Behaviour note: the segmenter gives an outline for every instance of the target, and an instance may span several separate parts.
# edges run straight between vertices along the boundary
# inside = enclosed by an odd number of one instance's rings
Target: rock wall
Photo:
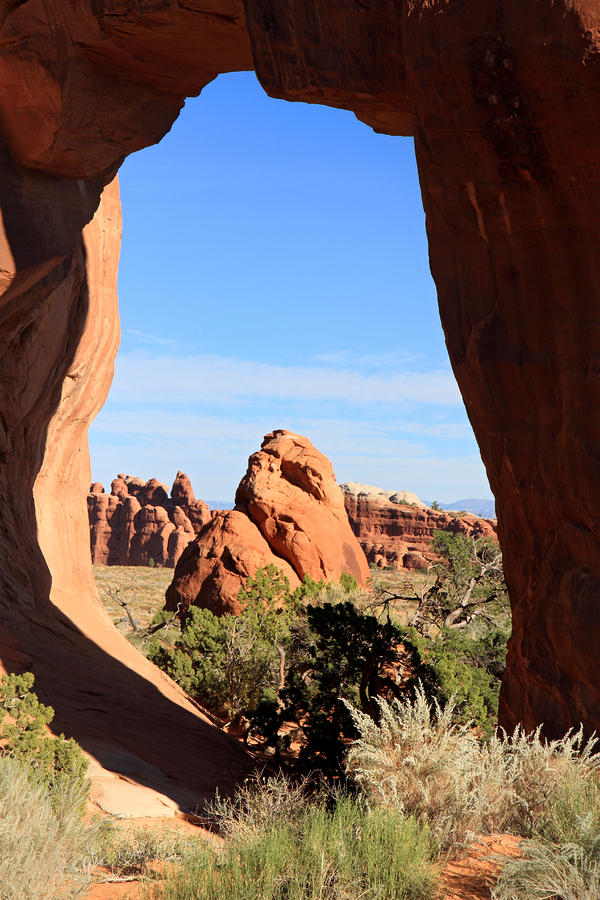
[[[99,354],[100,322],[94,318],[103,266],[115,268],[97,225],[82,235],[126,154],[158,140],[171,126],[186,95],[194,94],[220,72],[254,68],[270,96],[343,106],[381,131],[414,135],[434,275],[449,353],[495,496],[514,624],[501,700],[501,721],[509,729],[517,720],[556,735],[581,720],[589,730],[600,725],[599,595],[600,591],[599,484],[600,209],[600,11],[597,0],[380,0],[376,5],[348,0],[132,0],[30,0],[4,3],[0,12],[0,178],[2,186],[0,237],[0,455],[0,625],[15,634],[32,658],[46,699],[59,709],[58,724],[68,730],[107,735],[149,754],[148,727],[131,698],[160,694],[149,668],[105,630],[92,586],[83,495],[90,481],[83,435],[110,382],[113,350]],[[179,721],[183,702],[163,683],[162,713]],[[177,753],[192,772],[203,771],[197,741]],[[105,332],[114,335],[115,306],[102,313]],[[66,675],[75,660],[82,665],[87,677]],[[118,709],[108,728],[104,711]]]
[[[132,476],[119,475],[112,482],[110,494],[105,493],[102,485],[98,483],[91,485],[87,498],[92,563],[96,564],[134,566],[156,565],[174,568],[184,549],[211,519],[211,513],[206,503],[195,498],[189,478],[185,473],[178,472],[169,497],[168,488],[153,478],[146,483]]]
[[[107,768],[173,799],[184,809],[191,809],[221,781],[225,791],[252,765],[241,750],[221,732],[173,682],[137,652],[114,627],[97,596],[90,561],[88,516],[84,497],[91,479],[86,427],[103,402],[110,385],[119,336],[116,284],[121,225],[118,185],[116,181],[105,189],[98,212],[83,233],[82,245],[72,259],[55,261],[55,269],[68,274],[65,288],[59,280],[52,305],[31,315],[28,348],[26,331],[16,347],[30,373],[30,388],[12,414],[23,418],[21,427],[8,428],[3,451],[22,472],[33,466],[36,435],[43,462],[28,495],[21,480],[18,492],[10,480],[10,469],[4,471],[15,531],[2,537],[4,553],[11,552],[10,561],[2,573],[3,591],[0,603],[0,655],[10,670],[32,669],[36,677],[36,692],[56,709],[55,727],[76,736],[82,746]],[[73,314],[67,301],[74,293],[81,322],[79,343],[69,344]],[[39,296],[45,282],[15,274],[12,289],[29,288]],[[49,415],[47,388],[55,378],[54,415]],[[24,299],[18,296],[11,306],[16,323]],[[11,315],[10,287],[4,296],[3,316]],[[174,744],[188,759],[173,753]],[[41,278],[53,277],[51,268]],[[3,384],[11,384],[5,371]],[[189,759],[197,760],[190,772]]]
[[[435,557],[431,547],[435,530],[442,530],[474,537],[496,537],[496,522],[471,515],[453,515],[445,511],[435,511],[416,499],[419,505],[398,502],[398,493],[381,491],[374,493],[355,489],[368,486],[341,485],[345,506],[350,524],[369,562],[381,567],[390,566],[395,568],[418,569],[426,567]]]
[[[342,573],[354,574],[359,584],[364,585],[369,577],[368,563],[351,529],[331,463],[307,438],[285,430],[278,430],[265,436],[261,449],[250,457],[247,471],[237,489],[235,510],[219,512],[183,553],[166,594],[166,609],[185,609],[193,604],[210,609],[217,614],[239,612],[238,594],[246,579],[260,567],[273,564],[287,576],[293,589],[307,575],[316,580],[339,580]]]

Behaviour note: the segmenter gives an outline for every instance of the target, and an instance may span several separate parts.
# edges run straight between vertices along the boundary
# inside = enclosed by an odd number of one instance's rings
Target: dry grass
[[[580,734],[569,734],[560,741],[547,743],[540,739],[539,730],[529,736],[517,731],[510,737],[493,737],[486,743],[479,742],[468,726],[453,724],[453,703],[442,709],[436,704],[432,707],[420,688],[413,699],[405,703],[380,701],[381,720],[378,725],[369,717],[353,709],[353,716],[361,737],[352,747],[348,756],[348,770],[373,804],[393,806],[430,824],[444,848],[465,843],[477,834],[507,831],[528,837],[542,827],[551,827],[548,819],[566,792],[583,795],[595,784],[600,766],[600,754],[592,752],[592,744],[583,742]]]
[[[125,829],[106,820],[104,830],[98,841],[90,860],[90,865],[108,871],[114,880],[128,879],[133,876],[141,880],[154,874],[153,865],[157,861],[179,864],[184,857],[193,853],[197,845],[203,839],[198,835],[181,832],[162,823],[150,826],[138,825]]]
[[[131,627],[123,607],[113,598],[116,590],[120,599],[127,602],[137,624],[142,628],[150,624],[155,614],[162,609],[166,590],[173,578],[173,569],[157,567],[114,566],[94,565],[94,575],[101,598],[107,611],[119,629],[126,633],[130,633]],[[372,565],[371,570],[372,587],[376,594],[387,591],[399,597],[392,605],[392,611],[397,622],[404,623],[408,616],[416,607],[415,594],[426,584],[428,576],[423,573],[406,570],[381,569]],[[339,585],[331,585],[329,591],[323,597],[323,602],[338,602],[348,600],[348,596]],[[372,611],[372,594],[368,591],[351,598],[361,610]]]
[[[77,896],[88,882],[85,861],[97,835],[96,826],[83,826],[80,813],[83,786],[65,780],[56,784],[50,792],[32,780],[26,766],[8,757],[0,758],[0,900],[55,900]]]
[[[418,606],[418,598],[421,592],[432,583],[432,576],[425,572],[402,569],[383,569],[376,566],[370,566],[373,600],[371,606],[371,610],[374,614],[387,612],[382,605],[382,601],[393,597],[389,605],[389,610],[393,620],[399,625],[407,625]]]
[[[127,634],[132,630],[124,608],[114,599],[116,595],[127,603],[136,623],[142,628],[147,627],[157,612],[164,606],[165,592],[173,578],[173,570],[169,568],[133,566],[112,566],[94,565],[95,580],[101,598],[107,611],[118,628]]]
[[[522,845],[523,857],[509,862],[503,869],[492,894],[493,900],[597,900],[600,896],[600,833],[592,825],[592,817],[588,816],[579,821],[579,834],[576,841],[556,845],[539,841],[527,841]]]

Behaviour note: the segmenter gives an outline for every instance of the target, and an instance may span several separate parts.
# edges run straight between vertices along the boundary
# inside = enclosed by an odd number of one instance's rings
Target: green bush
[[[275,693],[280,687],[282,660],[293,643],[293,631],[297,624],[299,604],[298,593],[290,594],[288,579],[271,565],[262,570],[258,569],[254,578],[248,578],[244,589],[240,590],[239,599],[245,606],[239,615],[216,616],[209,610],[191,606],[183,619],[181,633],[173,649],[162,647],[157,640],[149,647],[148,656],[203,705],[218,715],[232,719],[258,704],[265,692]]]
[[[51,736],[45,727],[53,721],[54,710],[40,702],[33,690],[34,676],[31,672],[20,675],[3,676],[0,681],[0,756],[9,756],[26,764],[32,776],[43,786],[50,787],[68,782],[72,784],[73,790],[81,794],[83,806],[89,785],[86,776],[88,762],[81,749],[73,739],[65,739],[64,735]]]
[[[407,686],[412,689],[417,682],[421,682],[428,697],[444,705],[453,698],[455,720],[462,722],[470,722],[489,737],[494,731],[497,724],[500,684],[505,667],[508,633],[499,628],[491,626],[474,636],[467,631],[444,628],[433,636],[420,636],[414,628],[402,630],[404,645],[410,653],[413,681]]]
[[[307,607],[306,614],[310,638],[310,655],[304,673],[289,671],[285,689],[280,693],[281,719],[298,725],[302,734],[302,747],[299,758],[301,768],[308,771],[317,769],[331,776],[343,776],[348,740],[356,736],[355,727],[342,700],[348,700],[372,715],[378,713],[374,698],[382,691],[398,689],[391,679],[385,684],[384,669],[400,662],[402,632],[390,622],[382,623],[375,617],[360,613],[350,601]]]
[[[308,578],[292,593],[288,581],[274,566],[259,569],[238,594],[243,609],[239,616],[216,616],[209,611],[192,606],[184,618],[180,635],[173,648],[163,647],[156,639],[148,655],[197,700],[216,715],[230,719],[243,716],[248,722],[246,737],[261,741],[264,748],[273,747],[277,763],[293,738],[300,744],[298,763],[301,771],[319,770],[334,778],[345,777],[344,760],[349,741],[358,735],[342,699],[348,701],[376,719],[380,713],[375,697],[402,698],[421,680],[429,697],[444,702],[454,695],[456,711],[463,722],[472,721],[489,736],[496,725],[500,681],[504,666],[507,635],[498,628],[485,630],[443,628],[432,636],[396,626],[388,615],[385,622],[356,608],[363,600],[353,576],[344,576],[338,584],[318,582]],[[444,535],[453,560],[447,577],[462,585],[465,572],[472,572],[471,545],[461,536]]]
[[[253,790],[246,788],[232,801],[218,804],[214,816],[227,838],[225,847],[218,853],[205,846],[199,846],[195,856],[185,860],[181,867],[167,873],[165,882],[149,894],[156,900],[282,900],[422,900],[436,896],[439,871],[433,863],[428,829],[394,812],[370,810],[359,800],[341,796],[334,798],[318,797],[308,798],[302,789],[279,777],[270,780]]]
[[[288,578],[270,564],[248,580],[237,596],[243,608],[239,615],[216,616],[208,610],[191,606],[182,622],[181,632],[173,648],[164,647],[156,638],[148,647],[148,657],[163,669],[199,702],[217,715],[233,719],[241,714],[254,715],[257,723],[263,718],[265,728],[272,731],[271,710],[278,707],[278,696],[284,685],[287,672],[305,672],[311,653],[310,625],[307,618],[307,601],[322,603],[335,592],[347,597],[357,589],[356,579],[350,575],[342,576],[338,585],[317,582],[306,576],[300,586],[291,593]],[[286,743],[271,733],[270,740],[278,749]]]
[[[336,585],[306,579],[292,594],[288,580],[272,566],[258,570],[238,596],[244,608],[239,616],[216,616],[207,610],[191,606],[174,649],[162,647],[157,640],[148,655],[186,690],[213,713],[231,719],[242,714],[250,721],[247,735],[274,749],[277,762],[290,743],[292,732],[301,746],[298,763],[302,771],[319,770],[333,777],[344,777],[344,762],[348,741],[357,735],[343,700],[347,700],[377,719],[376,696],[401,697],[421,679],[429,696],[445,702],[453,695],[463,721],[473,721],[489,735],[495,726],[500,679],[504,666],[506,635],[494,630],[473,638],[463,630],[443,629],[435,639],[395,626],[389,617],[384,622],[357,609],[354,600],[360,599],[355,579],[347,575]]]

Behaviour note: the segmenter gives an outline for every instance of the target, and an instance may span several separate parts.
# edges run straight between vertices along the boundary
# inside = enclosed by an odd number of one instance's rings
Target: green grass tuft
[[[217,804],[216,813],[227,839],[225,848],[218,852],[200,845],[194,855],[184,860],[181,867],[167,873],[164,884],[149,888],[147,896],[159,900],[298,900],[433,900],[439,884],[438,869],[432,861],[431,843],[428,829],[395,811],[369,808],[359,800],[344,796],[336,797],[331,809],[325,797],[307,798],[301,790],[280,778],[270,780],[254,791],[246,788],[235,801]],[[271,799],[272,817],[267,815]]]

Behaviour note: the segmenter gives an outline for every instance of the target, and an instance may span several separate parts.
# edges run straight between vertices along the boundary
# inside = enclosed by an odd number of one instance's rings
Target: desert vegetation
[[[400,699],[374,698],[378,714],[364,712],[348,701],[343,704],[356,733],[347,743],[343,781],[279,773],[248,780],[232,798],[216,798],[202,813],[218,837],[213,840],[146,827],[124,831],[104,821],[82,819],[88,787],[84,757],[75,743],[46,733],[52,711],[37,700],[31,675],[4,677],[0,683],[2,719],[0,762],[0,897],[4,900],[53,900],[81,895],[99,867],[110,880],[138,878],[146,900],[337,900],[342,897],[351,900],[435,900],[440,897],[440,879],[444,862],[478,835],[504,831],[523,837],[522,856],[505,864],[492,895],[497,900],[591,900],[598,897],[600,851],[600,752],[578,732],[548,743],[539,734],[495,734],[487,738],[459,719],[454,698],[444,705],[429,699],[421,683]]]
[[[245,900],[322,900],[377,898],[384,900],[423,900],[434,897],[437,891],[439,866],[434,862],[429,828],[393,810],[371,809],[361,797],[314,791],[304,782],[297,783],[281,775],[242,789],[233,800],[215,803],[208,812],[227,841],[219,854],[201,843],[180,868],[174,868],[161,884],[148,890],[148,897],[164,900],[191,900],[195,898]]]
[[[0,683],[0,900],[73,897],[97,877],[140,880],[146,900],[194,900],[201,897],[238,900],[438,899],[444,861],[462,852],[479,835],[507,832],[522,838],[522,856],[504,865],[494,890],[496,900],[598,898],[600,878],[600,756],[593,741],[576,732],[549,743],[539,733],[506,735],[496,730],[497,700],[510,621],[497,545],[446,533],[435,538],[439,561],[407,582],[384,572],[378,585],[364,592],[346,575],[336,584],[306,580],[295,590],[274,566],[257,571],[240,592],[241,614],[219,616],[193,606],[179,620],[161,610],[157,568],[141,569],[141,587],[130,573],[101,569],[99,581],[110,613],[129,637],[256,754],[263,772],[241,786],[235,797],[217,798],[202,811],[202,821],[217,834],[214,840],[152,828],[124,829],[84,817],[88,788],[85,757],[75,742],[49,733],[53,712],[36,698],[32,674],[5,676]]]
[[[344,761],[348,742],[356,737],[356,729],[344,701],[355,705],[376,720],[379,714],[376,698],[399,699],[409,697],[418,682],[428,698],[445,704],[453,696],[456,719],[471,723],[490,736],[496,725],[499,687],[504,668],[510,618],[499,550],[493,541],[438,532],[434,542],[440,560],[402,591],[386,585],[361,591],[352,576],[343,576],[338,584],[314,581],[308,577],[292,592],[287,579],[273,566],[259,569],[240,592],[241,614],[217,616],[205,608],[190,607],[175,630],[173,616],[159,611],[141,643],[147,655],[215,716],[242,733],[245,741],[302,772],[319,771],[335,778],[345,779]],[[132,637],[140,642],[139,629]]]
[[[33,691],[34,679],[32,673],[4,676],[0,681],[0,897],[4,900],[50,900],[75,893],[86,881],[86,860],[95,838],[95,825],[87,826],[82,822],[89,786],[86,775],[87,761],[76,742],[48,734],[46,726],[53,720],[53,710],[41,703]]]

